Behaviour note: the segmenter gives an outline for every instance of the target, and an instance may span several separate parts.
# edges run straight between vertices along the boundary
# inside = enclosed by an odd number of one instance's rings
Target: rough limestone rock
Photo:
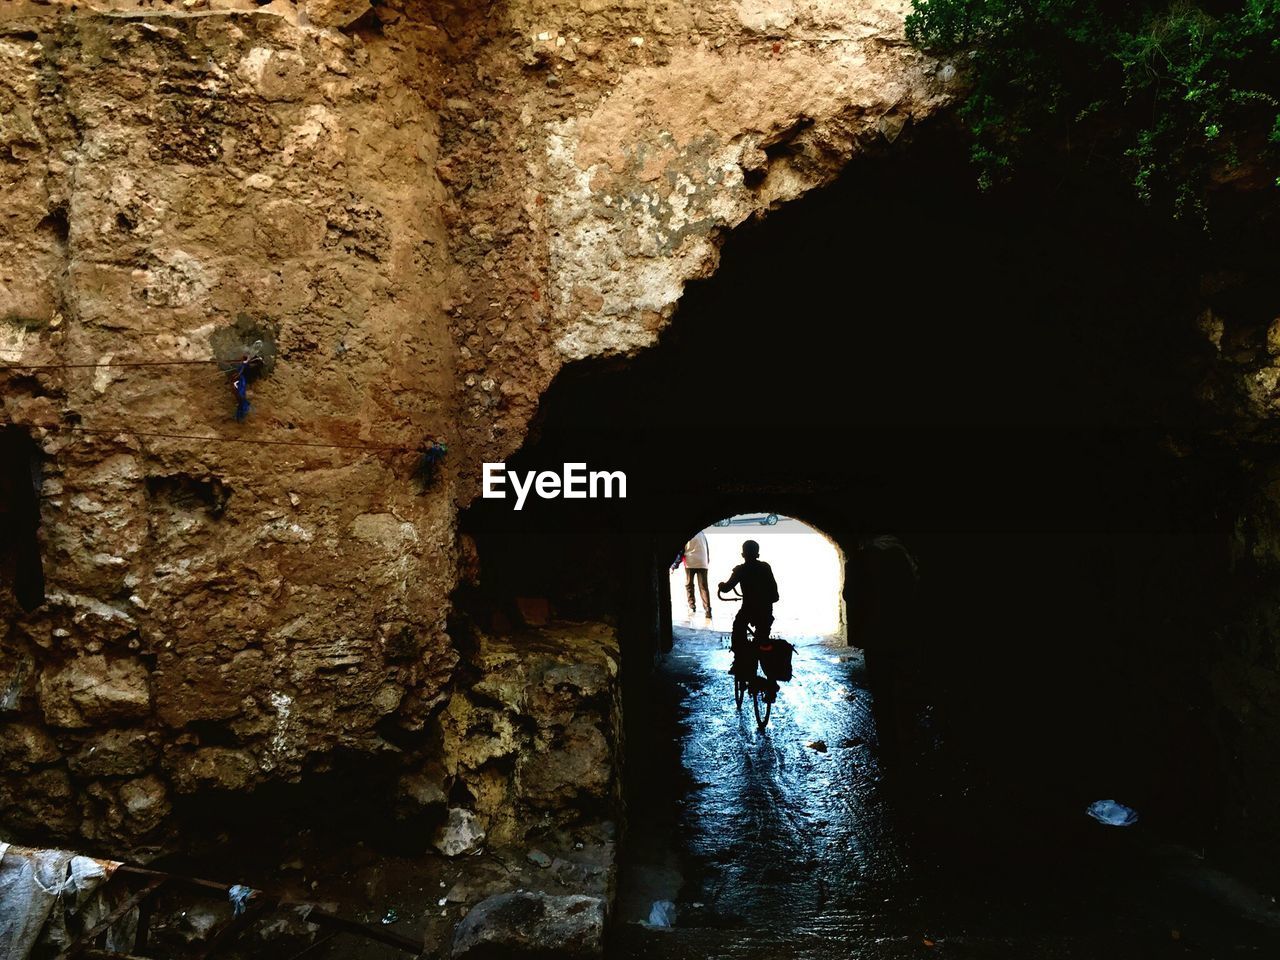
[[[123,783],[119,789],[119,797],[126,815],[132,822],[133,831],[138,834],[144,834],[156,829],[162,824],[170,809],[164,784],[158,777],[151,775]]]
[[[442,771],[434,774],[422,773],[408,774],[401,778],[399,785],[399,794],[418,808],[443,807],[447,801],[447,794],[444,788]]]
[[[371,8],[369,0],[304,0],[306,18],[312,25],[328,28],[342,28],[348,26],[365,14],[369,12]]]
[[[207,747],[197,750],[192,755],[176,754],[166,757],[166,765],[176,788],[183,793],[192,793],[202,789],[241,790],[253,783],[258,771],[257,763],[247,751],[223,747]]]
[[[607,796],[613,779],[616,746],[606,738],[598,723],[586,718],[580,718],[541,734],[535,740],[535,749],[521,756],[518,773],[520,795],[532,806],[551,810],[571,807],[580,800]]]
[[[485,839],[485,832],[478,818],[472,811],[461,808],[449,808],[446,820],[435,838],[434,847],[445,856],[456,857],[476,852],[482,847]]]
[[[522,891],[493,896],[476,904],[456,929],[451,950],[451,957],[472,960],[497,960],[501,958],[538,958],[542,960],[584,960],[602,955],[606,905],[600,898],[579,895],[561,896]]]
[[[122,729],[109,731],[88,741],[79,752],[69,757],[67,762],[72,772],[85,779],[111,776],[122,776],[142,773],[152,766],[159,753],[144,731]]]
[[[519,842],[533,822],[565,821],[593,813],[610,820],[619,797],[618,742],[621,731],[618,639],[613,629],[604,625],[553,622],[546,627],[502,637],[479,634],[470,664],[482,677],[469,690],[457,692],[442,715],[446,769],[474,798],[476,811],[487,819],[490,842],[509,844]]]
[[[667,3],[633,7],[591,2],[577,7],[546,2],[515,6],[489,46],[462,68],[468,77],[445,103],[445,116],[455,130],[436,172],[453,189],[459,214],[451,219],[451,248],[467,278],[451,309],[462,349],[458,368],[462,421],[469,441],[463,475],[467,497],[476,493],[479,460],[501,460],[519,445],[542,392],[564,364],[595,356],[633,354],[654,342],[673,314],[688,282],[714,272],[725,231],[833,179],[853,156],[883,148],[947,103],[952,95],[936,64],[904,42],[905,0],[822,3]],[[499,37],[523,44],[522,62],[532,83],[504,83],[512,58]]]
[[[14,769],[23,768],[53,763],[61,758],[61,753],[53,739],[41,728],[30,724],[14,723],[0,727],[0,762]]]
[[[49,767],[0,781],[0,806],[13,829],[27,831],[32,833],[76,830],[80,823],[80,813],[76,800],[76,793],[65,771]]]
[[[43,675],[40,684],[40,700],[45,719],[52,726],[73,728],[146,718],[150,712],[151,700],[148,670],[140,663],[129,659],[109,660],[101,654],[80,657]]]

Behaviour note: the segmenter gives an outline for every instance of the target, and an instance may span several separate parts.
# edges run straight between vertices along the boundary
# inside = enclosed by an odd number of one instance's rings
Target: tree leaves
[[[1280,0],[1163,0],[1142,0],[1121,4],[1092,0],[915,0],[906,24],[909,41],[940,56],[965,54],[969,92],[961,110],[974,139],[972,154],[981,185],[988,186],[1016,175],[1023,166],[1047,162],[1120,168],[1142,201],[1165,208],[1175,217],[1195,216],[1205,221],[1206,199],[1215,182],[1254,172],[1273,182],[1280,173]]]

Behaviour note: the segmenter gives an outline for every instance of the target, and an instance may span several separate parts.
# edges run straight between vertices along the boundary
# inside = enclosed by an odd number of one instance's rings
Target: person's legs
[[[695,571],[686,566],[685,570],[686,574],[686,587],[688,606],[691,615],[696,612],[694,587]]]
[[[756,653],[747,636],[747,630],[749,619],[746,611],[740,609],[734,619],[731,635],[731,649],[733,653],[734,662],[730,672],[745,678],[755,675]]]
[[[704,611],[707,618],[711,618],[711,609],[708,579],[708,570],[705,568],[694,570],[697,579],[702,601]]]

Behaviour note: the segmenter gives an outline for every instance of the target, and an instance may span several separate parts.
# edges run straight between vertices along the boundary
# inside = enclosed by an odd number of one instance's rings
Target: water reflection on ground
[[[1256,957],[1280,955],[1270,934],[1196,901],[1180,888],[1166,883],[1130,848],[1075,816],[1072,820],[1017,823],[1018,809],[1002,810],[988,798],[973,798],[971,808],[953,808],[949,797],[967,793],[916,778],[905,788],[895,771],[881,770],[859,653],[815,638],[797,640],[794,681],[784,685],[767,729],[758,731],[749,707],[734,709],[727,642],[719,631],[677,628],[675,650],[665,656],[642,703],[651,713],[629,732],[630,815],[611,956],[618,958],[884,958],[931,956],[1018,958]],[[676,902],[674,929],[644,927],[655,900]],[[906,804],[903,791],[934,804]]]
[[[750,709],[733,710],[727,670],[732,656],[713,633],[682,635],[682,653],[697,663],[698,672],[685,689],[697,733],[683,743],[683,762],[695,782],[685,807],[685,841],[690,855],[711,866],[698,896],[705,913],[722,921],[733,918],[771,925],[783,924],[795,931],[817,931],[845,924],[847,895],[874,877],[892,875],[898,855],[875,790],[879,776],[873,752],[874,735],[866,697],[853,680],[859,661],[854,649],[829,647],[816,641],[796,644],[793,681],[782,686],[769,725],[761,732]]]

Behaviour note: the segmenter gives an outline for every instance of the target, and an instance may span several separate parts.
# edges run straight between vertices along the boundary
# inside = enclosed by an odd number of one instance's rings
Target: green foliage
[[[974,136],[973,155],[982,185],[989,186],[1027,164],[1042,162],[1046,151],[1091,165],[1103,164],[1122,167],[1142,201],[1168,206],[1175,216],[1204,216],[1206,192],[1212,181],[1245,172],[1280,182],[1280,0],[924,0],[913,0],[914,11],[907,19],[907,37],[915,45],[968,66],[969,94],[960,109]]]

